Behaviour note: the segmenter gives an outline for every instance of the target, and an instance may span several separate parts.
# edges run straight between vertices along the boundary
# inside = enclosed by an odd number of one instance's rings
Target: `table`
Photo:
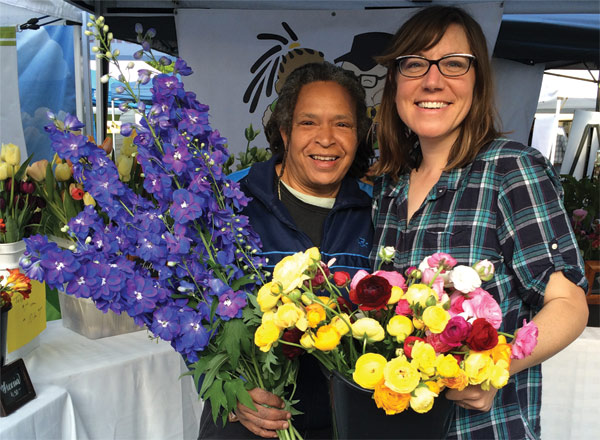
[[[541,416],[542,440],[576,440],[597,439],[600,432],[600,373],[599,369],[600,351],[600,327],[586,327],[582,335],[565,349],[542,364],[543,383]]]
[[[65,390],[72,405],[64,404],[62,414],[57,413],[55,423],[65,423],[65,419],[75,428],[72,435],[66,430],[53,436],[37,432],[6,430],[4,420],[0,418],[0,436],[3,440],[32,438],[41,439],[158,439],[197,439],[202,403],[198,400],[191,376],[178,378],[187,369],[182,359],[166,341],[150,340],[148,331],[142,331],[94,340],[88,339],[62,326],[62,320],[48,322],[48,328],[40,335],[40,346],[24,358],[31,379],[37,392],[45,392],[50,386]],[[30,415],[32,401],[5,419],[11,424],[24,426],[43,415]],[[25,424],[13,422],[12,418],[30,420]]]

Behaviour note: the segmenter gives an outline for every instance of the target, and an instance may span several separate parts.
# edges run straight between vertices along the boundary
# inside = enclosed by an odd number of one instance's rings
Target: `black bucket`
[[[329,383],[334,429],[338,439],[441,439],[445,438],[454,414],[454,405],[452,401],[446,399],[443,394],[437,397],[431,410],[423,414],[417,413],[410,408],[396,415],[386,415],[385,411],[377,407],[372,397],[372,391],[364,389],[348,380],[338,372],[334,371],[329,373]]]

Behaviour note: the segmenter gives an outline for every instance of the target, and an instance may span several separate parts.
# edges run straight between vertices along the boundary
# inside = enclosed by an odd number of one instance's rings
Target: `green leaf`
[[[54,200],[54,195],[56,192],[56,182],[53,174],[52,165],[49,161],[46,168],[45,189],[47,195],[50,200]]]
[[[255,282],[251,277],[250,275],[245,275],[245,276],[235,280],[231,283],[231,287],[233,291],[239,290],[244,286],[248,284],[252,284]]]
[[[21,182],[19,181],[23,180],[23,176],[25,175],[27,166],[28,166],[31,161],[33,157],[33,153],[25,160],[27,161],[23,162],[17,172],[16,172],[14,177],[14,181]]]
[[[223,387],[223,381],[217,378],[207,390],[203,396],[204,400],[209,400],[212,409],[213,421],[216,423],[217,416],[221,410],[221,407],[225,409],[227,414],[231,411],[227,411],[227,401],[224,394]]]
[[[19,240],[19,229],[17,223],[13,217],[10,216],[5,219],[6,230],[5,237],[5,243],[10,243],[15,242]]]
[[[217,338],[217,343],[219,347],[225,349],[232,365],[237,365],[242,351],[243,352],[248,353],[252,347],[253,331],[249,331],[242,319],[232,319],[223,323],[222,329]]]
[[[66,190],[65,192],[65,196],[63,204],[67,220],[69,220],[76,216],[81,210],[81,205],[76,201],[72,197]]]
[[[221,366],[226,363],[228,359],[228,355],[225,353],[216,353],[208,362],[205,369],[205,374],[203,383],[201,388],[198,394],[205,400],[205,393],[215,380],[217,374],[220,370]],[[211,355],[206,355],[207,357]]]

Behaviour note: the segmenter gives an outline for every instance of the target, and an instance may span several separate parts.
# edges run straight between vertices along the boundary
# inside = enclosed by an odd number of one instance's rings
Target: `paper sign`
[[[32,290],[29,298],[25,299],[18,293],[12,296],[12,309],[8,312],[7,327],[7,352],[10,353],[22,347],[32,340],[46,328],[46,308],[45,285],[34,280],[31,280]]]

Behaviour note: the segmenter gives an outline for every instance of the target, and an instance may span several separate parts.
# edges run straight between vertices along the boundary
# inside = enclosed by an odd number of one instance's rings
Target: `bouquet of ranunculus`
[[[280,362],[255,348],[252,337],[257,320],[251,303],[255,289],[263,282],[263,258],[256,256],[261,242],[240,211],[249,202],[238,185],[223,174],[222,167],[229,156],[224,140],[208,123],[208,106],[199,103],[193,93],[184,90],[180,77],[191,74],[191,70],[182,59],[176,61],[172,74],[152,74],[144,68],[138,72],[138,84],[152,81],[152,105],[146,108],[126,77],[132,65],[122,72],[110,45],[112,36],[103,18],[92,18],[86,33],[95,37],[98,43],[94,50],[99,58],[108,58],[120,68],[122,85],[130,92],[131,101],[124,106],[133,108],[143,117],[138,125],[123,124],[122,133],[126,136],[136,129],[134,158],[143,172],[143,191],[128,186],[118,165],[109,158],[106,152],[79,132],[83,126],[75,117],[69,116],[62,122],[51,115],[52,123],[46,127],[54,150],[63,161],[70,161],[74,178],[97,203],[86,206],[63,227],[72,243],[67,250],[39,235],[26,240],[27,250],[20,264],[30,277],[77,297],[92,298],[99,310],[129,313],[138,325],[144,325],[157,337],[169,342],[189,363],[202,399],[210,401],[215,421],[219,415],[224,423],[239,401],[254,409],[248,390],[257,386],[277,392],[295,379],[293,364]],[[149,40],[155,32],[151,28],[143,36],[141,26],[136,25],[143,53],[151,55]],[[171,62],[161,58],[162,65]],[[264,371],[278,372],[269,376]]]
[[[15,269],[4,270],[0,271],[0,308],[4,308],[12,305],[12,299],[14,295],[18,293],[25,299],[29,298],[31,291],[31,284],[30,279],[17,268]]]
[[[498,331],[503,320],[499,304],[480,286],[493,277],[494,269],[490,262],[482,261],[471,267],[458,265],[450,255],[439,253],[426,258],[418,268],[407,269],[406,277],[396,272],[378,270],[371,274],[361,269],[352,279],[344,272],[330,273],[327,265],[321,262],[319,251],[315,248],[284,259],[275,267],[272,280],[259,291],[258,302],[263,312],[262,323],[255,335],[255,343],[263,350],[270,350],[278,343],[311,352],[330,371],[335,370],[365,389],[372,390],[376,405],[388,414],[396,414],[410,407],[416,412],[423,413],[431,409],[435,399],[445,387],[463,389],[468,385],[503,387],[508,381],[511,358],[522,358],[530,354],[537,342],[537,328],[533,322],[527,323],[518,331],[510,345],[505,337],[514,337]],[[384,261],[393,259],[394,248],[381,248]],[[342,288],[348,289],[350,302],[341,295]],[[294,339],[284,336],[291,332],[295,334]]]

